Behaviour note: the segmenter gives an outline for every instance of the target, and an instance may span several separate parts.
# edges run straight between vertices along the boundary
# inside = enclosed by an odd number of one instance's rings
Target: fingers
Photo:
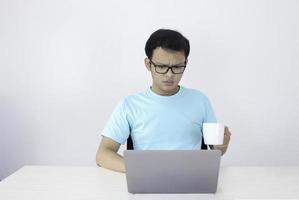
[[[224,131],[225,135],[227,135],[231,136],[231,132],[229,130],[227,126],[225,126],[225,130]]]
[[[229,130],[227,126],[225,126],[225,132],[229,132]]]
[[[227,131],[224,133],[224,144],[223,145],[228,145],[229,142],[230,142],[231,133],[229,131]],[[228,130],[228,129],[227,129]]]
[[[229,132],[225,132],[224,135],[226,137],[230,137],[231,135],[231,133]]]
[[[228,145],[230,141],[231,134],[227,126],[225,126],[224,139],[223,144],[221,145],[214,145],[220,148],[227,148]]]

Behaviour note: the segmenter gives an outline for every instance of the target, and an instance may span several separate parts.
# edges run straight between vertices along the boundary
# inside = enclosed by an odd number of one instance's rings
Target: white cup
[[[221,123],[203,123],[203,133],[204,141],[206,145],[221,145],[223,144],[224,136],[224,125]]]

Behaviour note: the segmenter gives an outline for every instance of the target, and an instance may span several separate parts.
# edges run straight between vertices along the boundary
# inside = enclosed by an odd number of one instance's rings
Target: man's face
[[[163,65],[165,70],[165,66],[169,66],[176,67],[176,69],[174,68],[172,69],[178,72],[187,62],[185,58],[185,56],[184,51],[175,51],[158,47],[153,51],[153,55],[151,60],[150,61],[147,57],[145,60],[145,64],[148,70],[151,71],[153,81],[153,85],[152,86],[154,91],[161,95],[172,95],[178,91],[178,85],[181,79],[183,74],[174,74],[170,68],[166,74],[157,73],[164,68],[162,68],[158,67]]]

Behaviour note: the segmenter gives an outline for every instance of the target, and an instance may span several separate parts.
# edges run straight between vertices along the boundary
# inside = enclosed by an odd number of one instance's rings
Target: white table
[[[126,179],[124,174],[111,171],[96,166],[92,167],[50,166],[25,166],[7,178],[0,182],[0,200],[12,200],[19,199],[26,200],[61,199],[66,200],[71,199],[94,200],[121,200],[130,199],[134,200],[145,199],[150,200],[161,199],[165,200],[172,199],[180,199],[184,200],[195,199],[226,199],[224,200],[240,199],[299,199],[299,166],[289,167],[221,167],[218,185],[218,190],[216,194],[131,194],[127,192]]]

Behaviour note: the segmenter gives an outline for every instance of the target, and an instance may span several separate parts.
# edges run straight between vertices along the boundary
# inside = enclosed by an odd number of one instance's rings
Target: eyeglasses
[[[185,60],[184,65],[169,66],[167,65],[160,65],[153,63],[150,59],[150,63],[155,67],[155,71],[160,74],[166,74],[169,70],[170,68],[173,74],[182,74],[184,71],[186,67],[186,62]]]

